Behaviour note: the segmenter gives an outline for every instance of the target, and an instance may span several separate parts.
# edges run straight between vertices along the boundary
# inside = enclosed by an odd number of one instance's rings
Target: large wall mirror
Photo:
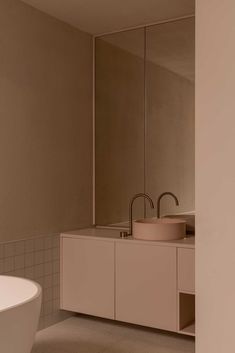
[[[195,182],[194,157],[194,144],[195,124],[194,120],[195,82],[195,22],[193,17],[133,30],[97,37],[95,50],[96,60],[95,104],[96,108],[95,121],[96,160],[95,177],[95,196],[96,224],[101,225],[116,224],[128,221],[128,207],[131,197],[137,192],[146,192],[156,201],[157,197],[164,191],[171,191],[176,194],[180,202],[180,206],[176,209],[171,199],[166,198],[162,204],[162,213],[189,212],[194,210],[194,186]],[[143,200],[137,200],[135,207],[135,218],[155,215],[147,208],[145,209]]]

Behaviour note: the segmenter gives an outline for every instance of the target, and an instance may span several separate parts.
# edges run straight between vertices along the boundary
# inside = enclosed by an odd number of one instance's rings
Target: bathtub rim
[[[8,278],[12,278],[12,279],[16,278],[20,280],[22,280],[22,282],[29,282],[36,286],[37,288],[37,292],[31,297],[20,302],[21,303],[10,305],[3,309],[0,309],[0,314],[7,311],[14,309],[15,309],[21,306],[32,302],[37,299],[41,297],[42,293],[42,289],[40,285],[36,282],[32,280],[26,278],[15,276],[4,275],[0,275],[0,280],[1,278],[1,277]]]

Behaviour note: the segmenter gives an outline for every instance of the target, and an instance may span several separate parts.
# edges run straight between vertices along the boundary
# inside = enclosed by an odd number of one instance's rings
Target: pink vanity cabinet
[[[67,310],[96,316],[105,318],[114,319],[114,242],[101,239],[77,238],[71,238],[66,236],[61,238],[61,308]]]
[[[194,298],[194,240],[181,240],[173,242],[158,242],[119,238],[119,230],[100,229],[90,228],[62,234],[61,239],[61,308],[67,310],[130,323],[181,333],[192,334],[192,323],[195,318]],[[190,328],[187,332],[188,325]]]
[[[178,303],[178,332],[188,335],[195,336],[195,250],[187,248],[178,248],[178,252],[177,255],[178,259],[177,263],[178,267],[178,283],[177,287]]]
[[[177,331],[177,299],[175,294],[177,289],[176,264],[176,247],[148,245],[139,243],[132,243],[118,242],[116,245],[116,319],[122,321],[172,331]]]
[[[188,293],[186,292],[194,293],[195,291],[195,250],[193,249],[178,248],[178,289],[182,291]]]

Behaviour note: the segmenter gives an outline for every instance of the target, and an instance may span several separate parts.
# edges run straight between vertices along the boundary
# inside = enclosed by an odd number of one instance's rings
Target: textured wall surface
[[[16,0],[1,0],[0,5],[0,163],[0,241],[13,240],[72,229],[91,223],[92,205],[92,39],[90,35],[79,31]]]

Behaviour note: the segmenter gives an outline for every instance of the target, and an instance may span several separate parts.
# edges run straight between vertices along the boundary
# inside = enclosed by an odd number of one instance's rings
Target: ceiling
[[[38,9],[78,28],[84,31],[95,35],[119,30],[132,27],[143,25],[160,21],[192,14],[195,12],[195,0],[21,0],[24,2]]]

